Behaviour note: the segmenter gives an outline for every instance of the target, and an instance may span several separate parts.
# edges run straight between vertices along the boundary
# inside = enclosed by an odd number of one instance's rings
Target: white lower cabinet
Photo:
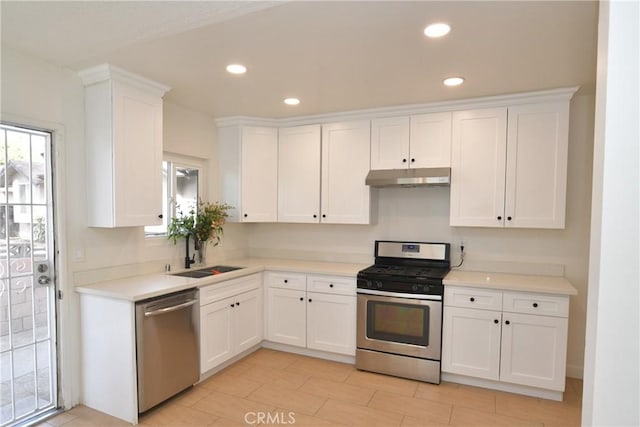
[[[514,292],[458,287],[446,287],[443,327],[442,371],[450,373],[557,391],[564,391],[565,383],[569,296]],[[491,295],[493,303],[483,304]]]
[[[201,374],[206,372],[238,354],[260,343],[263,336],[263,302],[261,286],[261,273],[214,285],[200,289],[201,308],[200,306]]]
[[[565,373],[568,319],[555,317],[510,313],[504,313],[503,317],[500,380],[513,383],[563,391],[565,384]]]
[[[201,340],[201,374],[225,361],[232,357],[233,352],[231,339],[232,331],[232,314],[230,306],[231,297],[218,302],[209,304],[201,308],[200,316]]]
[[[307,292],[307,347],[313,349],[350,355],[355,355],[356,327],[356,298],[351,296],[336,295],[313,292]]]
[[[501,312],[445,306],[443,325],[443,337],[442,370],[446,372],[450,372],[493,380],[499,380],[500,366]]]
[[[266,296],[267,301],[265,315],[266,339],[272,342],[349,355],[355,355],[356,307],[356,284],[354,278],[312,275],[305,276],[298,273],[274,272],[267,272],[265,276]],[[300,288],[303,276],[306,280],[306,288]]]
[[[267,331],[266,336],[268,340],[285,344],[304,347],[306,344],[306,292],[302,290],[295,290],[275,288],[267,288],[267,317],[266,321]]]

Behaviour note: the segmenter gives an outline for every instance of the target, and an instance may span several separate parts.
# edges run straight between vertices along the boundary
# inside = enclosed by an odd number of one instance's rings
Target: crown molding
[[[397,116],[405,116],[438,112],[455,111],[472,109],[505,107],[523,104],[560,101],[569,101],[578,90],[579,86],[566,87],[540,91],[472,98],[459,100],[437,102],[358,110],[334,113],[275,119],[246,116],[234,116],[218,118],[215,122],[217,127],[242,126],[288,127],[332,122],[382,118]]]
[[[105,63],[100,65],[85,69],[78,72],[78,75],[82,80],[84,87],[110,80],[116,80],[152,93],[160,97],[170,90],[170,87],[112,65]]]

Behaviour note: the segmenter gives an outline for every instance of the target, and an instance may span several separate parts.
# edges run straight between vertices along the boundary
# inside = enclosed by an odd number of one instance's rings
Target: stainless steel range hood
[[[365,184],[375,188],[398,187],[435,186],[449,186],[450,182],[450,168],[419,168],[415,169],[372,170],[371,170],[365,179]]]

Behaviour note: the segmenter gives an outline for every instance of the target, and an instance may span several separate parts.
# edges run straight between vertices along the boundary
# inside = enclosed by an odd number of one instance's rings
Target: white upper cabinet
[[[452,113],[448,112],[442,113],[434,113],[410,116],[410,141],[409,164],[411,168],[444,167],[450,167],[451,163],[451,141]]]
[[[449,167],[451,151],[451,112],[416,115],[409,117],[399,117],[378,119],[372,120],[371,131],[371,169],[375,170],[434,167]]]
[[[357,224],[367,224],[371,223],[370,198],[370,187],[365,185],[365,180],[370,168],[370,120],[328,124],[322,126],[322,149],[321,222],[326,223]]]
[[[455,226],[521,227],[528,228],[564,228],[566,192],[569,105],[568,101],[531,104],[504,108],[454,112],[453,120],[451,199],[450,225]]]
[[[507,108],[489,109],[457,112],[453,113],[451,182],[450,225],[455,226],[503,226],[504,206]]]
[[[85,86],[85,122],[87,145],[88,226],[96,227],[120,227],[154,225],[162,224],[162,105],[162,96],[170,88],[117,68],[105,64],[79,72]]]
[[[277,222],[278,163],[278,132],[277,128],[260,127],[232,126],[219,129],[219,162],[218,167],[220,176],[222,200],[234,207],[229,219],[233,221],[248,222]]]
[[[509,108],[508,113],[506,188],[505,214],[507,227],[556,228],[564,228],[565,222],[569,108],[569,102],[524,105]]]
[[[242,220],[249,222],[273,222],[277,220],[277,178],[278,164],[277,129],[253,127],[244,127],[242,131],[242,142],[241,179],[242,185],[241,194]]]
[[[409,163],[409,149],[410,121],[408,117],[396,117],[392,118],[374,119],[371,123],[371,170],[398,169],[408,168]]]
[[[319,125],[304,126],[279,129],[278,148],[278,222],[305,223],[318,223],[320,218],[320,196],[321,130]]]

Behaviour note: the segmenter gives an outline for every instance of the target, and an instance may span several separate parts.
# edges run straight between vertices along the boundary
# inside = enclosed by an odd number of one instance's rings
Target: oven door
[[[411,356],[425,359],[440,360],[441,350],[442,301],[438,301],[387,296],[359,293],[357,297],[357,348]]]

